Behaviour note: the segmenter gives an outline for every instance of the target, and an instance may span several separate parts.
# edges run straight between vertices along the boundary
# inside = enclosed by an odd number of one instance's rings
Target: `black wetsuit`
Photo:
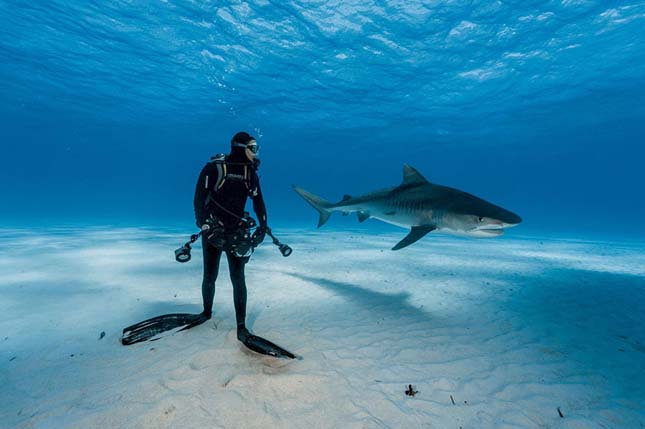
[[[253,206],[261,228],[267,228],[266,206],[263,199],[257,172],[257,164],[249,161],[242,148],[234,147],[225,160],[226,174],[221,174],[225,180],[222,182],[216,161],[209,162],[202,170],[197,183],[194,201],[195,216],[197,224],[200,228],[211,215],[222,222],[226,228],[234,228],[243,216],[247,198],[252,197]],[[249,257],[238,257],[226,251],[233,288],[238,337],[241,331],[247,332],[245,327],[247,292],[245,281],[244,267]],[[202,289],[204,315],[211,317],[216,282],[222,250],[213,246],[202,234],[204,266]],[[223,171],[221,162],[219,171]]]

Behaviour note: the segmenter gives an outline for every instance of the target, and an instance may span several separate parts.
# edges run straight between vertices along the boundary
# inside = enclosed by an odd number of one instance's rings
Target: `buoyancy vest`
[[[248,162],[231,162],[225,154],[219,154],[211,158],[210,162],[215,168],[217,172],[217,178],[207,175],[205,181],[205,186],[208,191],[205,202],[211,217],[217,218],[221,224],[230,228],[235,226],[239,220],[245,217],[244,207],[248,197],[254,198],[258,193],[255,177],[255,165]],[[215,178],[216,183],[208,183]]]
[[[228,161],[225,154],[219,154],[212,158],[211,161],[216,167],[218,175],[217,176],[217,181],[213,188],[213,192],[219,192],[222,187],[228,182],[242,182],[250,196],[254,196],[251,192],[251,186],[252,164],[248,163],[232,162]],[[243,167],[243,171],[242,174],[235,174],[230,171],[232,165],[239,165]],[[207,183],[205,187],[209,187]]]

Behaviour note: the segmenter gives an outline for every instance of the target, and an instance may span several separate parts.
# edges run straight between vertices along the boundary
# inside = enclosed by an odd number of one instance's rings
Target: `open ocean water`
[[[645,203],[642,197],[645,113],[645,5],[641,2],[572,1],[534,2],[314,1],[199,2],[179,1],[72,1],[30,2],[1,0],[0,5],[0,170],[1,218],[4,225],[31,226],[70,224],[192,226],[192,198],[198,172],[213,154],[228,151],[231,135],[242,129],[256,136],[261,146],[262,184],[273,226],[315,226],[315,213],[290,190],[293,183],[332,200],[400,183],[402,163],[412,164],[431,181],[471,192],[520,214],[525,221],[513,234],[560,234],[577,237],[601,236],[639,239],[645,237]],[[336,220],[333,226],[357,226],[354,218],[345,224]]]

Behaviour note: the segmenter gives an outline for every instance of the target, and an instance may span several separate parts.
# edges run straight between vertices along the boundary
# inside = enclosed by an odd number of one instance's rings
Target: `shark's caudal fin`
[[[293,187],[294,191],[300,195],[306,201],[320,213],[320,216],[318,224],[318,228],[325,224],[331,215],[331,212],[326,209],[332,206],[330,202],[325,200],[294,185]]]

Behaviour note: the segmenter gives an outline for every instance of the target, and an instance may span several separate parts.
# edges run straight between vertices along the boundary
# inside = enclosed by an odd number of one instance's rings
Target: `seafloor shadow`
[[[633,350],[640,360],[645,352],[645,333],[642,329],[645,318],[645,278],[637,275],[559,267],[528,275],[517,274],[511,278],[503,274],[500,279],[512,283],[511,293],[507,291],[505,296],[489,297],[488,304],[499,308],[508,318],[516,318],[534,331],[543,331],[550,334],[552,339],[580,350],[586,350],[590,357],[601,358],[602,352],[598,347],[617,342],[616,349],[622,351]],[[434,315],[408,302],[411,294],[406,292],[391,294],[379,292],[353,284],[296,273],[282,272],[286,275],[315,284],[348,299],[355,305],[366,308],[376,318],[386,315],[404,317],[408,320],[427,321],[436,319]],[[638,366],[645,368],[644,360]]]
[[[307,282],[313,283],[348,299],[354,304],[364,307],[377,317],[379,317],[384,314],[394,314],[398,316],[404,315],[409,318],[421,320],[428,320],[432,319],[432,315],[408,302],[411,295],[409,292],[392,293],[392,294],[379,292],[353,284],[335,281],[325,278],[309,276],[297,273],[284,272],[283,274],[291,276]]]

